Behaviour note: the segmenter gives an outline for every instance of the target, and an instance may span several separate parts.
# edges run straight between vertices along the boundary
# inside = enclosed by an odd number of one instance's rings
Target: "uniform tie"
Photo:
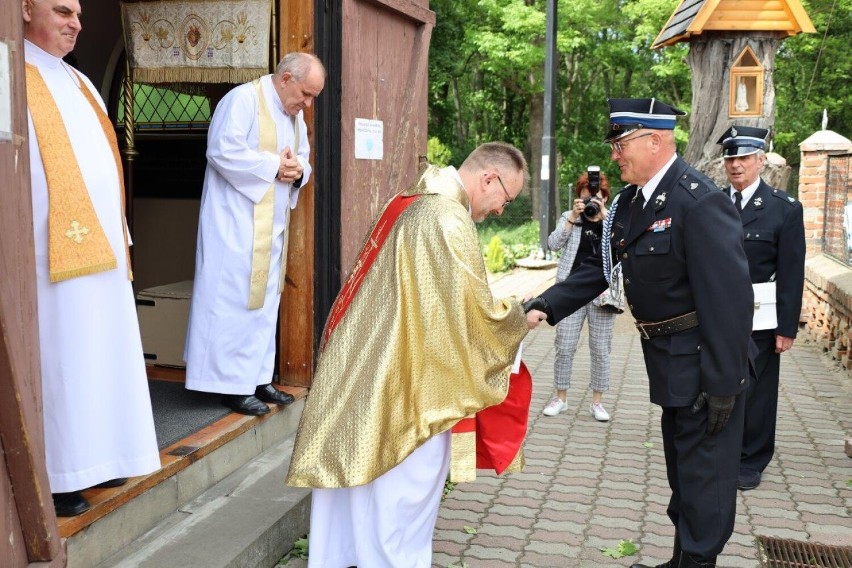
[[[734,203],[738,212],[738,213],[742,214],[742,195],[740,191],[735,190],[734,195]]]
[[[631,232],[639,224],[645,201],[644,193],[641,188],[637,188],[637,193],[630,206],[630,222]]]

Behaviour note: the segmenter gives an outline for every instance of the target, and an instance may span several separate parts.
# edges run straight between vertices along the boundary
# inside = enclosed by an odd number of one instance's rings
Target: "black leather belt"
[[[635,325],[643,339],[648,339],[659,336],[666,335],[686,330],[698,326],[698,319],[695,311],[669,319],[657,322],[647,322],[635,321]]]

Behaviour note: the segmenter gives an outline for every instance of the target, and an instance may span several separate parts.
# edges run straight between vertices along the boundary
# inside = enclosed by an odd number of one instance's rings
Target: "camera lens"
[[[601,210],[600,205],[595,201],[588,198],[584,200],[585,206],[583,211],[583,215],[587,218],[591,219],[600,214]]]

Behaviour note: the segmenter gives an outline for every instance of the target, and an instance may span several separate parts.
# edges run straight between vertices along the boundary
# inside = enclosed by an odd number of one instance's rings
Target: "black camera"
[[[600,167],[598,166],[591,165],[587,167],[587,174],[589,186],[589,190],[592,196],[596,196],[600,190]],[[590,197],[583,199],[584,206],[583,214],[586,218],[591,219],[595,217],[601,213],[601,207],[599,202]]]
[[[583,199],[584,206],[583,215],[590,220],[595,217],[601,213],[601,208],[599,202],[590,197]]]

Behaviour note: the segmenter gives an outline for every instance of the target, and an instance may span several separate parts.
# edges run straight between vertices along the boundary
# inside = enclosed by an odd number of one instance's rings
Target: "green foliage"
[[[451,491],[455,489],[456,484],[450,481],[449,476],[445,482],[441,500],[443,502]]]
[[[529,221],[524,224],[506,228],[493,224],[489,225],[481,224],[479,228],[479,237],[484,250],[486,262],[486,269],[493,273],[508,270],[514,267],[517,259],[526,258],[533,252],[539,251],[539,244],[538,223],[534,221]],[[493,247],[498,245],[502,256],[502,261],[496,264],[504,268],[495,271],[489,264],[488,257]],[[495,249],[494,255],[498,254]]]
[[[798,144],[821,127],[823,108],[828,112],[828,129],[852,138],[852,105],[850,99],[849,78],[852,74],[852,60],[848,47],[852,41],[852,0],[803,0],[803,5],[817,30],[817,34],[801,34],[783,41],[776,57],[776,68],[774,76],[776,95],[776,110],[774,150],[786,158],[791,166],[798,166],[800,158]]]
[[[499,236],[495,235],[491,239],[486,248],[485,257],[485,263],[487,271],[494,273],[502,272],[508,269],[509,265],[507,261],[506,256],[502,242]]]
[[[295,541],[292,549],[278,562],[279,566],[286,565],[291,558],[308,559],[308,539],[307,535]]]
[[[478,532],[476,528],[464,525],[463,529],[466,534],[474,535]]]
[[[431,164],[440,167],[445,167],[451,164],[452,151],[436,137],[429,137],[427,144],[427,161]]]
[[[638,547],[630,540],[621,540],[616,547],[601,548],[603,555],[616,559],[623,558],[621,557],[634,555],[638,551]]]
[[[437,138],[450,150],[452,163],[459,163],[480,142],[495,139],[517,144],[530,159],[541,150],[543,71],[545,56],[546,0],[429,0],[438,22],[432,34],[429,62],[429,135]],[[654,50],[649,48],[681,0],[559,0],[557,35],[557,98],[554,102],[558,186],[563,192],[589,164],[599,164],[616,192],[620,173],[610,159],[610,146],[601,142],[608,123],[607,97],[656,97],[691,112],[692,78],[686,59],[688,42]],[[817,30],[817,34],[802,34],[783,40],[775,62],[776,111],[774,149],[795,166],[799,163],[799,143],[819,129],[823,108],[827,109],[830,129],[852,138],[852,102],[847,80],[852,74],[852,0],[803,0],[803,4]],[[500,218],[486,221],[486,225],[504,228],[538,218],[536,200],[524,193]],[[689,131],[689,116],[679,120],[675,135],[681,152],[685,147]],[[532,171],[532,191],[538,191],[536,171]]]

